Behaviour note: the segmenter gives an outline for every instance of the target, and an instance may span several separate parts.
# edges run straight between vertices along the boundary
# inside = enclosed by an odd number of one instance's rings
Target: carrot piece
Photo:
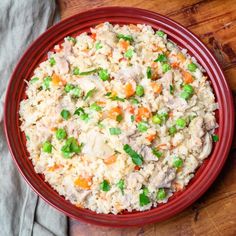
[[[96,38],[96,33],[92,33],[91,36],[91,37],[95,42]]]
[[[175,182],[174,184],[173,182],[173,186],[176,191],[179,191],[183,189],[181,185]]]
[[[151,85],[153,89],[154,93],[160,94],[162,90],[162,85],[155,82],[152,82]]]
[[[193,82],[193,77],[189,72],[185,71],[182,72],[183,76],[183,79],[185,84],[188,84]]]
[[[97,101],[97,103],[96,101],[97,105],[105,105],[107,103],[104,101]]]
[[[58,85],[59,83],[60,81],[61,83],[61,77],[58,75],[54,73],[52,76],[52,82],[54,85]]]
[[[133,168],[137,171],[141,170],[140,169],[140,166],[137,166],[137,165]]]
[[[58,169],[63,167],[63,165],[59,164],[54,164],[53,166],[48,168],[48,171],[51,172],[52,172]]]
[[[126,97],[131,97],[135,92],[131,83],[127,83],[125,86],[125,93]]]
[[[182,55],[184,54],[180,52],[177,54],[177,58],[182,62],[184,62],[186,59],[184,55]]]
[[[90,189],[91,183],[90,184],[91,180],[91,176],[90,178],[86,178],[78,177],[74,182],[74,184],[78,187],[82,188],[83,189]]]
[[[177,62],[173,62],[175,63],[172,63],[171,67],[172,65],[172,68],[176,69],[179,68],[179,63]]]
[[[151,142],[156,138],[156,134],[153,134],[146,137],[146,139],[150,142]]]
[[[169,112],[168,115],[169,117],[173,117],[173,112]]]
[[[122,108],[120,107],[115,107],[111,108],[111,109],[108,114],[109,118],[116,120],[117,116],[122,114]]]
[[[80,203],[76,203],[75,206],[79,208],[84,208],[82,204]]]
[[[139,108],[138,109],[138,113],[135,120],[137,121],[135,122],[139,122],[143,119],[141,118],[149,118],[150,116],[150,111],[145,107],[141,107]]]
[[[124,48],[124,51],[128,51],[127,50],[130,44],[129,41],[123,40],[120,41],[120,46],[121,46],[123,50]]]
[[[54,131],[58,130],[57,129],[56,127],[53,127],[49,130]]]
[[[104,163],[108,165],[115,163],[117,158],[116,155],[113,155],[104,160]]]
[[[133,106],[129,106],[127,110],[130,112],[128,113],[134,114],[135,110]]]

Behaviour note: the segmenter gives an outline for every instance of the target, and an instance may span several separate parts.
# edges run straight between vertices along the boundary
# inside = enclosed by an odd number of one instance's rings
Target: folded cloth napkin
[[[19,174],[15,166],[8,150],[6,141],[3,132],[3,109],[5,92],[10,76],[17,61],[31,42],[35,39],[51,25],[60,19],[56,7],[56,3],[52,0],[1,0],[0,3],[0,235],[9,236],[13,236],[17,235],[22,236],[48,236],[56,235],[61,236],[67,235],[67,218],[42,200],[34,193]]]

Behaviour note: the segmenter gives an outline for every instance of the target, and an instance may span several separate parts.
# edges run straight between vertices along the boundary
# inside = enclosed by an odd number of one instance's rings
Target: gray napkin
[[[9,153],[3,131],[3,109],[5,92],[10,76],[17,61],[31,42],[35,39],[51,25],[59,19],[56,9],[56,3],[52,0],[0,0],[0,235],[9,236],[28,236],[32,235],[37,236],[50,236],[55,235],[62,236],[67,235],[67,218],[56,210],[51,207],[36,195],[25,182],[18,172]]]

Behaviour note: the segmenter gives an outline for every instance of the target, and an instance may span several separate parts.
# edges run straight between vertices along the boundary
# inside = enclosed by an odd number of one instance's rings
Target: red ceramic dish
[[[215,59],[206,47],[200,42],[198,38],[182,26],[171,20],[163,16],[156,13],[140,9],[121,7],[108,7],[106,8],[94,9],[71,17],[63,21],[52,27],[38,38],[28,49],[24,54],[17,65],[11,78],[7,92],[5,104],[5,130],[9,147],[16,164],[19,170],[33,190],[51,205],[72,218],[100,225],[120,227],[136,226],[159,221],[164,220],[172,216],[181,211],[198,199],[209,187],[215,179],[221,170],[226,159],[231,145],[234,128],[234,109],[231,94],[221,69]],[[20,124],[18,111],[20,101],[24,99],[26,84],[24,80],[30,78],[33,73],[34,68],[44,59],[48,51],[52,49],[54,45],[60,43],[66,36],[79,34],[104,21],[108,21],[112,23],[127,24],[131,23],[135,24],[140,23],[150,24],[154,29],[161,28],[168,34],[169,38],[181,46],[188,49],[189,53],[195,56],[198,61],[205,69],[207,74],[211,81],[219,106],[219,111],[217,112],[219,127],[217,132],[221,140],[215,145],[211,155],[197,171],[194,177],[184,191],[176,193],[169,199],[168,203],[159,206],[148,211],[131,213],[125,212],[123,214],[115,215],[98,214],[89,210],[78,208],[67,201],[51,188],[48,184],[44,182],[43,177],[35,173],[34,169],[31,162],[28,158],[29,155],[26,148],[24,135],[19,129]]]

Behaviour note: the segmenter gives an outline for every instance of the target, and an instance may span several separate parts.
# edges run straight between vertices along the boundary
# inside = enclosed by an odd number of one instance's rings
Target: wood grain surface
[[[204,42],[217,58],[223,69],[227,80],[233,92],[235,102],[236,100],[236,0],[178,0],[151,0],[147,1],[139,0],[128,0],[124,1],[118,0],[58,0],[58,4],[61,12],[62,19],[92,8],[107,6],[128,6],[137,7],[154,11],[164,15],[180,23],[193,32]],[[70,220],[70,236],[131,236],[135,235],[140,236],[170,236],[182,235],[186,236],[193,235],[205,235],[209,236],[213,235],[236,236],[236,137],[227,161],[222,172],[209,190],[199,200],[186,210],[167,221],[150,225],[144,227],[124,229],[118,229],[94,226],[72,220]]]

